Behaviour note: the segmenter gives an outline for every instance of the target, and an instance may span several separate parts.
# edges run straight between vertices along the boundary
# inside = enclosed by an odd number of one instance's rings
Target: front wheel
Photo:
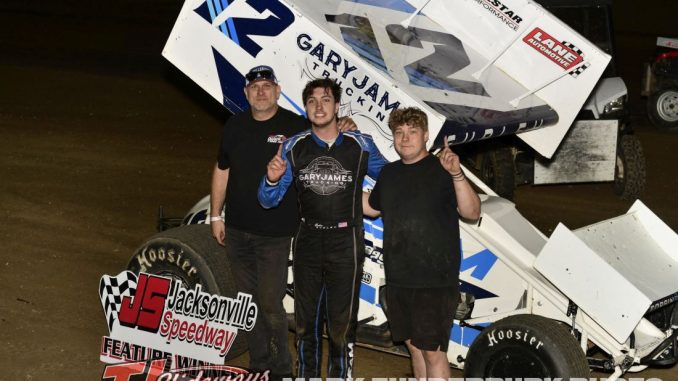
[[[590,373],[585,355],[577,341],[563,325],[553,320],[535,315],[515,315],[497,321],[482,331],[470,347],[466,359],[464,374],[466,378],[499,378],[503,379],[532,378],[538,379],[559,378],[566,380],[573,378],[588,379]]]
[[[128,264],[128,269],[136,274],[141,272],[168,277],[174,280],[180,280],[185,287],[193,289],[196,284],[201,284],[203,292],[214,294],[236,299],[237,294],[225,248],[216,243],[211,234],[210,225],[198,224],[178,227],[161,232],[153,236],[138,248]],[[224,360],[234,358],[247,351],[247,343],[244,336],[239,333]]]
[[[678,127],[678,88],[674,87],[663,87],[648,98],[647,111],[648,109],[648,117],[653,124],[659,127],[671,128]]]

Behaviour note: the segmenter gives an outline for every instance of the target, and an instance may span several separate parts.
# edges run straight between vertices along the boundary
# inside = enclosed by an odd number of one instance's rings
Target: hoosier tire
[[[213,239],[209,225],[198,224],[183,226],[164,231],[153,236],[136,250],[128,265],[128,270],[135,273],[144,272],[181,280],[186,287],[192,288],[199,283],[205,292],[233,298],[237,296],[236,288],[231,275],[231,267],[224,248]],[[238,334],[225,359],[228,360],[234,358],[247,351],[247,344],[243,335]]]
[[[465,363],[464,372],[465,377],[514,379],[519,378],[560,378],[567,380],[574,378],[588,379],[590,373],[585,354],[579,346],[577,341],[564,326],[550,319],[535,315],[516,315],[499,320],[481,332],[469,349]]]
[[[641,144],[638,138],[633,135],[622,135],[618,145],[617,150],[615,169],[614,192],[625,200],[633,200],[638,198],[644,191],[646,179],[646,173],[645,160]]]

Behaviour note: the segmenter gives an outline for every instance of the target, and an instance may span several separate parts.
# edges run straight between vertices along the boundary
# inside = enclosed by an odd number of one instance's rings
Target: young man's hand
[[[277,183],[285,172],[287,166],[287,162],[282,158],[282,144],[280,144],[278,151],[268,164],[267,167],[267,172],[266,176],[268,181],[272,183]]]
[[[453,176],[461,174],[461,165],[460,160],[458,155],[453,152],[450,148],[448,144],[447,135],[444,138],[444,147],[439,157],[442,167]]]

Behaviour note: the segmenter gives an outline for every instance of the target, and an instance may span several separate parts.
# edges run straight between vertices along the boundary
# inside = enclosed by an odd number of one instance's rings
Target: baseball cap
[[[272,82],[278,84],[277,79],[273,70],[270,66],[262,65],[254,67],[245,75],[246,81],[246,86],[254,82],[261,80],[268,80]]]

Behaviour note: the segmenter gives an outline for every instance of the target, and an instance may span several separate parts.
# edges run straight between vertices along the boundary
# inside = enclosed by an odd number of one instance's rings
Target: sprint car
[[[370,133],[387,160],[397,159],[386,123],[389,112],[400,106],[418,106],[428,114],[431,152],[439,151],[445,136],[454,145],[515,134],[546,158],[551,158],[609,62],[610,57],[539,5],[529,0],[395,0],[299,0],[292,2],[284,0],[186,0],[162,54],[231,112],[243,112],[248,106],[242,92],[246,70],[260,63],[272,64],[283,87],[280,105],[303,115],[300,98],[304,83],[310,78],[329,77],[341,83],[343,90],[340,115],[351,115],[363,132]],[[460,224],[463,256],[460,271],[461,299],[456,313],[447,356],[451,366],[462,369],[467,377],[535,377],[587,378],[592,368],[612,372],[610,379],[650,366],[675,364],[678,286],[678,235],[638,200],[627,213],[574,231],[560,224],[548,238],[526,220],[512,204],[466,170],[466,174],[482,193],[481,219]],[[212,238],[208,224],[209,200],[206,196],[181,219],[160,218],[160,232],[143,243],[129,261],[129,270],[172,276],[190,286],[200,283],[207,292],[233,297],[235,291],[226,254]],[[366,258],[360,293],[358,343],[398,354],[404,351],[390,339],[387,306],[383,301],[385,286],[382,245],[383,228],[380,220],[364,219]],[[245,342],[239,337],[228,354],[233,357],[246,350]],[[292,314],[293,280],[290,274],[286,309]]]
[[[675,281],[678,274],[678,236],[638,200],[626,214],[573,231],[560,224],[548,239],[517,211],[514,204],[500,197],[474,178],[474,183],[483,189],[481,218],[476,222],[461,222],[462,257],[460,272],[461,299],[454,320],[447,356],[451,366],[463,369],[466,377],[539,377],[588,378],[591,368],[613,373],[612,380],[628,371],[639,371],[649,366],[667,366],[676,363],[676,328],[678,324],[678,286]],[[205,291],[232,297],[236,295],[224,249],[212,239],[209,225],[209,197],[204,197],[180,220],[161,217],[159,227],[166,228],[178,223],[182,225],[158,233],[142,245],[131,258],[128,268],[133,271],[170,276],[190,287],[200,283]],[[406,354],[402,346],[392,342],[388,324],[388,306],[384,303],[385,281],[382,246],[383,226],[380,219],[365,219],[365,258],[360,294],[357,339],[359,345],[399,354]],[[240,355],[246,350],[246,344],[240,336],[233,345],[227,359]],[[285,308],[292,315],[294,289],[291,269]]]

